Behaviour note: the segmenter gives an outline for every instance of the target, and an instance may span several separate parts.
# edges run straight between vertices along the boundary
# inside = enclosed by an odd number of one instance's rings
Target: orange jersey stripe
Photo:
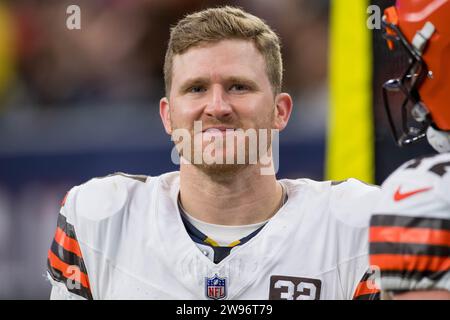
[[[450,246],[450,231],[425,228],[413,228],[382,226],[374,226],[370,228],[369,242],[388,242],[409,243],[422,244],[446,246]]]
[[[75,254],[79,257],[82,258],[82,256],[80,248],[78,243],[77,240],[71,238],[66,235],[66,234],[61,228],[57,227],[55,235],[55,241],[66,250],[71,252]]]
[[[373,265],[379,266],[381,270],[389,270],[422,271],[431,271],[436,272],[441,271],[445,271],[450,269],[450,257],[411,255],[385,254],[374,254],[370,256],[370,264]]]
[[[61,260],[50,250],[48,252],[48,256],[50,263],[51,266],[56,269],[63,273],[64,277],[79,282],[84,287],[90,290],[90,286],[89,281],[87,274],[81,271],[80,270],[78,266],[70,265],[66,263]],[[73,267],[77,267],[79,272],[79,279],[77,279],[76,275],[74,275]],[[73,270],[72,271],[71,273],[68,272],[69,268]]]
[[[354,298],[356,298],[359,296],[373,294],[379,293],[381,291],[375,286],[375,282],[371,280],[367,280],[367,281],[360,282],[358,286],[355,291]]]

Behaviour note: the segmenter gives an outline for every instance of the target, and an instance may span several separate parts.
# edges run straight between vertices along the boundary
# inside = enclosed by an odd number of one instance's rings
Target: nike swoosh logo
[[[396,201],[400,201],[404,199],[414,195],[420,193],[428,191],[432,189],[432,187],[423,188],[407,192],[403,193],[400,192],[400,188],[399,186],[394,195],[394,200]]]

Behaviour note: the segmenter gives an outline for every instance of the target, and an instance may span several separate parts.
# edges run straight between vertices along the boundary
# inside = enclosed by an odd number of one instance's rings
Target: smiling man
[[[288,300],[374,298],[379,292],[368,279],[367,229],[369,213],[378,196],[378,189],[353,179],[341,182],[318,182],[307,179],[277,180],[272,160],[271,148],[272,133],[283,130],[287,124],[292,110],[292,98],[281,91],[282,67],[279,38],[262,20],[237,8],[223,7],[202,11],[187,16],[172,29],[165,61],[166,96],[160,100],[160,115],[166,131],[173,139],[181,158],[180,170],[155,177],[116,174],[103,178],[96,178],[71,190],[64,201],[58,220],[58,228],[48,257],[48,275],[53,285],[52,298],[126,299],[284,299]],[[269,172],[260,170],[268,166],[273,169]],[[244,150],[244,157],[239,157],[239,150]]]

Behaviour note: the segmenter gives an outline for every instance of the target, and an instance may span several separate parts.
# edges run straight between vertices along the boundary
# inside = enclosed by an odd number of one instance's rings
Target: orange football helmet
[[[405,49],[409,57],[409,65],[400,78],[388,80],[383,86],[383,98],[389,121],[395,140],[401,146],[415,141],[428,135],[428,139],[435,149],[436,147],[429,137],[438,132],[443,135],[438,143],[443,144],[438,151],[450,151],[450,0],[398,0],[395,6],[387,8],[383,17],[383,35],[388,41],[389,49],[399,45]],[[401,106],[402,122],[401,134],[394,123],[389,96],[393,92],[400,92],[405,96]],[[411,117],[417,126],[410,126]]]

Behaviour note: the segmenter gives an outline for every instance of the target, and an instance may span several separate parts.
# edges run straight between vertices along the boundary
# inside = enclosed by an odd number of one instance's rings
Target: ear
[[[275,101],[276,106],[275,110],[275,114],[274,123],[275,129],[277,129],[281,131],[285,128],[287,124],[291,114],[293,105],[292,99],[289,94],[285,93],[281,93],[276,96]]]
[[[165,98],[161,98],[159,105],[160,107],[160,116],[162,120],[166,133],[170,135],[172,134],[172,128],[170,116],[170,106],[169,101],[167,97],[163,97]]]

